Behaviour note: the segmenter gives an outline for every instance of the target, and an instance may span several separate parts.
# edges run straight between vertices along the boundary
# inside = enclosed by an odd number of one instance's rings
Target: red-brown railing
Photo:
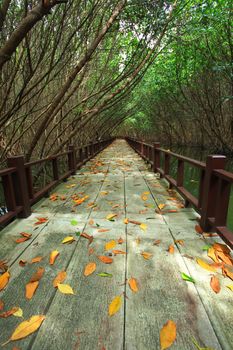
[[[61,181],[73,174],[85,163],[92,158],[111,143],[113,139],[107,139],[85,145],[77,149],[73,146],[69,146],[68,152],[67,151],[38,160],[25,163],[24,156],[15,156],[7,159],[8,168],[0,170],[0,177],[2,180],[5,202],[6,207],[8,212],[0,217],[0,226],[4,225],[17,216],[23,218],[28,217],[31,213],[31,206],[47,193]],[[41,166],[40,171],[49,162],[52,166],[52,180],[45,186],[41,189],[37,190],[34,185],[34,179],[32,170],[33,166]],[[66,157],[67,168],[63,174],[59,174],[60,167],[59,166],[59,158]]]
[[[150,144],[131,138],[127,138],[126,140],[133,149],[148,162],[151,164],[154,172],[159,172],[169,183],[173,187],[186,199],[186,207],[190,202],[200,215],[200,225],[204,231],[215,230],[230,247],[233,248],[233,233],[227,226],[227,218],[230,198],[231,186],[233,182],[233,173],[224,170],[226,163],[226,157],[221,155],[211,155],[207,156],[206,162],[201,162],[172,152],[161,148],[158,142]],[[184,186],[184,167],[185,163],[200,169],[200,175],[198,197],[193,196]],[[173,156],[177,161],[177,176],[175,180],[170,174],[170,161]],[[161,156],[164,156],[163,169],[161,166]]]

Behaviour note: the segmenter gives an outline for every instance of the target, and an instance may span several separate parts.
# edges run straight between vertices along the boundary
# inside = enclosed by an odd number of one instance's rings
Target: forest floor
[[[8,343],[4,349],[89,350],[116,350],[121,349],[156,350],[169,348],[180,350],[205,348],[233,350],[233,283],[228,269],[228,277],[222,275],[220,265],[207,256],[212,251],[218,252],[222,249],[227,259],[227,248],[216,243],[222,243],[219,237],[198,233],[198,214],[191,208],[184,208],[182,200],[176,192],[168,189],[167,183],[152,172],[141,158],[122,140],[117,140],[65,182],[59,185],[51,196],[43,199],[34,206],[33,214],[28,219],[16,219],[0,233],[0,260],[7,260],[10,276],[8,283],[0,292],[0,316],[16,307],[17,314],[0,318],[0,344],[6,342],[20,323],[36,315],[45,315],[35,320],[37,331],[27,336],[27,328],[22,330],[22,339]],[[16,317],[23,313],[23,318]]]

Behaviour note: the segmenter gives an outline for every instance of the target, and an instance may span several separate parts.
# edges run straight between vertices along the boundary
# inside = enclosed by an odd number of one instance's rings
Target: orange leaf
[[[0,310],[3,310],[4,308],[4,303],[0,298]]]
[[[168,251],[170,254],[174,254],[175,248],[174,249],[174,245],[171,244],[168,249]]]
[[[125,218],[123,222],[126,224],[130,223],[129,222],[128,218]]]
[[[17,307],[13,307],[12,309],[2,313],[1,315],[0,313],[0,318],[6,318],[12,315],[17,311],[18,311],[19,308]]]
[[[48,218],[43,218],[45,217],[38,218],[37,216],[37,220],[39,220],[33,225],[39,225],[44,223],[48,221]]]
[[[10,274],[8,271],[6,272],[1,275],[0,276],[0,291],[3,290],[8,283],[10,278]]]
[[[107,232],[111,230],[109,229],[98,229],[98,232],[101,233]]]
[[[30,238],[26,237],[21,237],[15,240],[16,243],[21,243],[26,241]]]
[[[184,245],[184,241],[182,240],[175,240],[175,243],[179,244],[183,246]]]
[[[230,249],[224,244],[218,243],[217,242],[213,244],[214,251],[215,250],[221,252],[227,255],[231,254],[230,253]]]
[[[95,262],[91,262],[87,264],[84,271],[84,276],[88,276],[92,274],[96,269],[96,264]]]
[[[94,220],[92,219],[90,219],[89,222],[90,225],[93,225],[94,224]]]
[[[25,237],[29,238],[33,235],[25,232],[21,232],[20,235],[24,237]]]
[[[118,239],[118,244],[122,244],[124,241],[121,237]]]
[[[114,255],[119,255],[120,254],[124,255],[127,253],[125,251],[119,250],[112,250],[112,253],[116,254]]]
[[[229,277],[232,281],[233,279],[233,272],[229,269],[225,267],[222,268],[223,275]]]
[[[200,225],[196,225],[195,228],[195,229],[198,234],[202,234],[203,232],[203,230]]]
[[[34,258],[31,260],[31,263],[35,263],[39,262],[44,258],[42,256],[38,256]]]
[[[210,281],[210,285],[213,290],[215,293],[219,293],[221,288],[220,285],[219,279],[215,276],[212,276]]]
[[[29,282],[26,286],[26,297],[29,301],[32,298],[39,284],[39,282],[37,281],[33,282]]]
[[[45,269],[41,267],[39,267],[37,271],[33,274],[30,280],[30,282],[34,282],[39,281],[42,277],[44,273]]]
[[[128,281],[128,283],[132,291],[136,293],[137,291],[138,293],[138,287],[137,280],[135,278],[131,277]]]
[[[114,240],[112,240],[108,242],[105,244],[105,250],[109,250],[113,249],[116,245],[116,241]]]
[[[170,320],[168,320],[161,330],[160,333],[160,340],[161,350],[164,350],[169,348],[174,342],[176,338],[176,325],[174,321]]]
[[[223,252],[219,251],[215,251],[215,253],[216,257],[223,261],[225,264],[229,265],[233,265],[233,261],[230,255],[224,254]]]
[[[152,258],[152,254],[147,252],[141,252],[141,254],[144,258],[144,259],[148,260]]]
[[[50,265],[53,265],[55,261],[59,254],[60,253],[56,250],[51,252],[49,261]]]
[[[64,282],[65,278],[66,280],[67,275],[66,271],[63,271],[59,272],[55,279],[53,281],[53,286],[54,288],[58,287],[58,283],[60,283]]]
[[[109,257],[105,256],[98,256],[98,259],[104,263],[107,264],[111,264],[113,261],[113,259]]]
[[[142,223],[138,221],[128,219],[128,222],[136,225],[141,225]]]

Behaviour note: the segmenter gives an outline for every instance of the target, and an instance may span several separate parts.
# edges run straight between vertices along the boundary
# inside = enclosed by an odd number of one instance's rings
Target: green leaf
[[[101,227],[100,226],[97,222],[96,225],[97,227]]]
[[[103,272],[96,274],[101,277],[112,277],[113,275],[109,273]]]
[[[71,222],[71,225],[75,226],[79,223],[74,219],[72,220],[71,220],[70,224]]]
[[[182,272],[181,273],[182,279],[189,282],[195,283],[195,280],[190,276],[189,276],[186,274]]]
[[[211,249],[211,245],[205,245],[207,246],[203,246],[202,249],[204,251],[208,251],[209,249],[210,247]]]
[[[77,235],[75,236],[80,236],[81,232],[79,231],[75,233]]]

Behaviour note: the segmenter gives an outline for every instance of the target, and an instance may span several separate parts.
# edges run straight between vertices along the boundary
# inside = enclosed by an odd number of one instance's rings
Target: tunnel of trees
[[[166,144],[197,145],[231,153],[233,148],[233,64],[232,0],[190,0],[186,1],[136,0],[2,0],[0,10],[0,166],[4,165],[7,156],[21,153],[25,154],[27,160],[36,159],[60,152],[71,144],[79,145],[95,140],[111,136],[132,136],[147,140],[156,140]]]

